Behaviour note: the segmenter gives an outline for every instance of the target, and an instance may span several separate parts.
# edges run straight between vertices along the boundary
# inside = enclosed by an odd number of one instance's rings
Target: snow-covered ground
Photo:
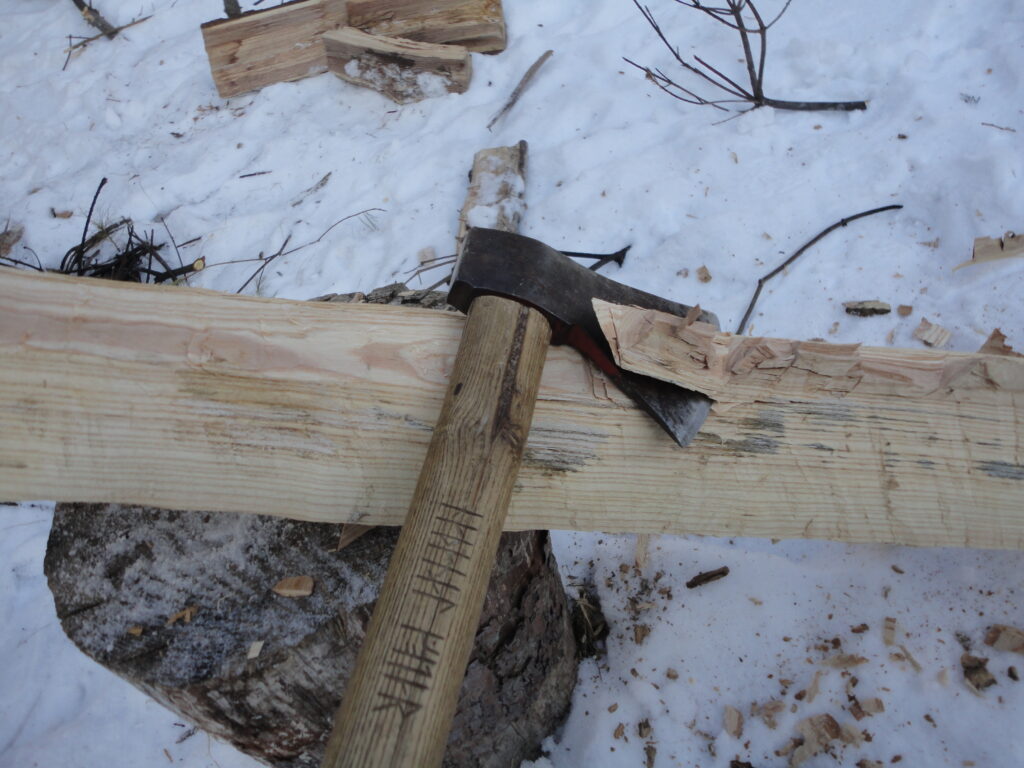
[[[828,224],[861,210],[899,202],[905,208],[865,219],[830,235],[766,288],[749,331],[759,334],[914,347],[913,330],[923,316],[952,330],[951,349],[975,350],[996,326],[1024,348],[1024,262],[1018,259],[951,271],[970,256],[973,239],[1024,227],[1024,5],[1012,0],[827,3],[797,0],[770,33],[765,92],[780,99],[869,99],[865,112],[785,112],[762,109],[722,123],[725,114],[672,101],[622,60],[623,55],[680,74],[629,0],[549,3],[506,2],[510,47],[500,56],[476,56],[470,91],[402,107],[326,75],[222,101],[212,85],[198,26],[221,13],[220,0],[96,4],[114,24],[153,14],[112,41],[96,40],[64,66],[67,35],[93,35],[69,1],[21,0],[5,8],[0,43],[0,223],[25,227],[10,256],[54,267],[80,236],[96,185],[108,177],[93,218],[101,224],[126,215],[164,242],[169,229],[186,261],[202,256],[209,267],[188,282],[221,291],[237,291],[258,264],[223,264],[315,240],[340,218],[376,207],[333,228],[319,243],[273,262],[258,287],[262,295],[302,299],[330,292],[365,291],[406,276],[423,248],[450,254],[473,151],[526,139],[530,144],[524,232],[563,249],[600,252],[634,246],[615,280],[715,311],[726,329],[735,329],[757,278]],[[762,768],[789,764],[782,751],[803,718],[827,713],[872,737],[807,761],[804,766],[856,765],[863,759],[931,766],[1024,765],[1024,684],[1011,681],[1006,669],[1024,661],[981,644],[990,623],[1024,624],[1024,558],[1018,553],[671,537],[654,539],[643,571],[634,571],[634,537],[561,533],[554,538],[567,584],[595,584],[612,628],[606,658],[583,663],[570,717],[537,766],[729,766],[734,759]],[[0,766],[251,766],[256,763],[199,733],[178,743],[189,727],[81,654],[62,636],[41,569],[52,504],[0,508]],[[738,78],[745,76],[735,34],[672,2],[651,2],[669,38]],[[961,639],[987,658],[998,683],[978,696],[965,687],[960,669]],[[529,65],[548,48],[556,52],[512,111],[489,132],[486,127]],[[851,318],[841,302],[865,298],[913,306],[910,317]],[[730,576],[690,592],[684,583],[697,572],[726,564]],[[859,701],[880,698],[886,711],[856,721],[850,691]],[[883,644],[884,617],[897,618],[906,652]],[[746,716],[741,738],[725,733],[726,705]],[[841,652],[866,659],[847,671],[821,663]],[[750,710],[780,700],[774,728]],[[763,0],[764,16],[774,16],[781,2]],[[818,695],[807,693],[818,670]]]

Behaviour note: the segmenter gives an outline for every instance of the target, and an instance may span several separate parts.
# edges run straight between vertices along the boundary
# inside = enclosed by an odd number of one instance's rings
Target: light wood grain
[[[428,43],[368,34],[352,27],[345,27],[322,34],[329,70],[347,82],[376,90],[399,104],[413,103],[433,96],[464,92],[468,89],[472,73],[471,60],[466,47]]]
[[[473,52],[498,53],[506,48],[506,29],[501,0],[348,0],[347,7],[350,25],[376,35],[404,38],[423,42],[460,45]]]
[[[221,97],[226,98],[279,82],[295,80],[327,71],[327,63],[321,36],[325,31],[345,26],[348,17],[344,0],[301,0],[272,8],[248,13],[236,18],[214,20],[200,26],[214,82]]]
[[[438,423],[353,675],[349,680],[322,765],[326,768],[384,766],[416,768],[440,765],[512,491],[526,442],[552,328],[540,312],[508,299],[486,295],[473,301]]]
[[[514,145],[488,148],[476,152],[470,174],[467,195],[460,213],[455,245],[460,249],[469,227],[483,227],[517,233],[525,210],[525,167],[528,150],[527,141],[521,141]]]
[[[437,415],[464,319],[457,315],[398,307],[281,301],[6,270],[0,277],[0,499],[47,499],[136,503],[169,508],[246,511],[323,521],[399,525],[404,517]],[[534,422],[505,528],[808,538],[940,546],[1024,548],[1024,419],[1019,391],[1002,397],[998,412],[973,401],[960,410],[945,400],[923,400],[925,413],[907,397],[893,397],[869,411],[842,401],[746,403],[710,417],[692,445],[683,450],[569,348],[549,350]],[[915,350],[915,357],[951,354]]]

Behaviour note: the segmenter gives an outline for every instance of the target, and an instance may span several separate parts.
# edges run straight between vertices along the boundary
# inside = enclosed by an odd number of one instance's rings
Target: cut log
[[[476,152],[470,174],[469,189],[460,215],[456,243],[459,250],[469,227],[483,227],[510,232],[518,232],[520,223],[525,211],[525,166],[528,147],[524,140],[515,145],[485,149]]]
[[[318,767],[334,712],[352,668],[396,538],[396,529],[377,528],[341,552],[334,551],[339,527],[251,515],[184,512],[105,505],[60,504],[57,509],[44,565],[63,630],[83,652],[188,720],[251,755],[278,768]],[[537,757],[539,745],[568,711],[576,673],[575,651],[565,597],[545,532],[504,534],[444,761],[446,766],[506,766]],[[317,587],[308,597],[281,597],[272,590],[282,578],[300,573],[312,578]],[[167,623],[167,618],[190,607],[190,620]]]
[[[473,52],[498,53],[506,48],[506,29],[501,0],[347,0],[349,25],[375,35],[397,37],[431,43],[460,45]]]
[[[462,93],[468,89],[471,76],[471,63],[468,50],[460,46],[444,45],[371,35],[349,26],[323,34],[322,40],[325,47],[328,70],[347,82],[376,90],[401,105],[451,93]]]
[[[0,269],[0,498],[109,501],[175,508],[258,512],[326,522],[396,525],[403,521],[436,416],[464,320],[457,314],[400,307],[259,299],[177,287],[135,285]],[[1021,357],[959,355],[928,350],[886,350],[893,371],[939,382],[967,361],[959,389],[971,390],[967,400],[880,394],[869,407],[847,397],[747,402],[710,418],[691,446],[681,450],[640,410],[571,349],[556,346],[548,355],[537,409],[506,530],[556,529],[829,539],[939,546],[1024,548],[1024,465],[1020,453],[1024,403],[1020,388]],[[835,380],[820,363],[807,382]],[[896,392],[912,385],[878,377]]]
[[[268,9],[246,13],[236,18],[220,19],[200,25],[212,75],[220,97],[226,98],[280,82],[295,80],[327,71],[327,62],[320,36],[326,31],[345,26],[347,19],[345,0],[299,0]]]

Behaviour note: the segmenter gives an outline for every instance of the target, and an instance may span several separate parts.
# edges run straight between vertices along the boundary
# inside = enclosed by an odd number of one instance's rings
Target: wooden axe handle
[[[548,321],[537,311],[510,299],[483,295],[472,302],[440,416],[354,672],[348,683],[323,760],[323,768],[382,766],[440,766],[510,499],[526,442],[551,333]]]

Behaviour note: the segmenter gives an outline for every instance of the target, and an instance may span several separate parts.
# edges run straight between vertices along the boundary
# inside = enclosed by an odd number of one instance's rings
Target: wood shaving
[[[711,281],[712,277],[710,272],[706,266],[702,266],[697,269],[697,276],[700,282],[707,283]]]
[[[264,641],[260,640],[251,643],[247,650],[247,659],[252,660],[257,658],[260,654],[264,645]]]
[[[646,624],[636,624],[633,628],[634,641],[637,645],[641,645],[651,632],[651,627]]]
[[[897,314],[901,317],[906,317],[912,314],[914,308],[910,305],[898,305],[897,310]]]

